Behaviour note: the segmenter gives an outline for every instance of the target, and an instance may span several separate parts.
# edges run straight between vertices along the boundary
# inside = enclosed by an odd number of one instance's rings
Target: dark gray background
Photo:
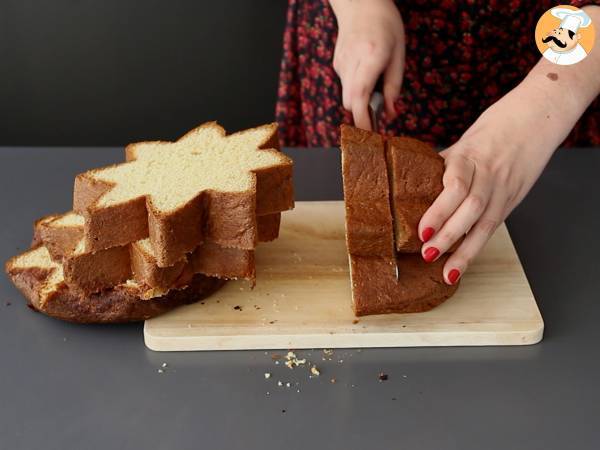
[[[0,0],[0,145],[121,145],[142,139],[172,139],[204,121],[217,120],[230,130],[237,130],[273,120],[287,1],[283,0],[231,0],[219,1],[197,0]]]
[[[262,351],[233,352],[155,353],[144,348],[142,326],[81,326],[63,323],[32,312],[5,276],[0,276],[0,449],[20,450],[193,449],[252,449],[269,450],[344,449],[495,450],[518,449],[537,450],[598,450],[600,443],[600,331],[599,196],[600,149],[560,151],[533,190],[509,220],[509,228],[547,326],[544,339],[539,345],[522,347],[375,349],[335,351],[333,361],[320,361],[321,351],[297,352],[318,364],[322,371],[321,378],[309,380],[307,370],[279,367]],[[122,160],[122,149],[60,148],[14,149],[0,148],[0,201],[3,213],[0,229],[0,260],[4,261],[30,242],[32,221],[43,214],[69,209],[73,176],[87,168]],[[294,159],[297,199],[341,199],[339,156],[338,150],[298,149],[288,151]],[[292,382],[294,389],[276,387],[277,380]],[[381,370],[389,375],[388,382],[377,381]],[[164,361],[169,365],[164,374],[156,372]],[[265,371],[274,375],[265,381]]]

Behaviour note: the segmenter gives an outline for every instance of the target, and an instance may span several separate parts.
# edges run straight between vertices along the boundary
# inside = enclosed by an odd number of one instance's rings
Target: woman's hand
[[[569,108],[553,99],[551,90],[544,90],[544,83],[549,88],[553,86],[551,79],[543,75],[532,81],[524,82],[486,110],[464,134],[459,141],[441,153],[445,160],[444,189],[422,218],[419,225],[419,235],[424,242],[422,249],[423,258],[429,262],[435,260],[464,236],[463,241],[446,262],[444,269],[444,278],[448,284],[454,284],[463,273],[497,228],[526,195],[537,179],[557,146],[563,141],[578,117],[569,113]],[[551,63],[539,63],[545,67]],[[554,66],[547,69],[555,72]]]
[[[379,77],[383,73],[383,93],[385,101],[386,114],[392,118],[396,117],[394,102],[399,95],[403,76],[405,49],[404,28],[401,16],[392,0],[329,0],[337,19],[339,28],[333,63],[333,67],[341,79],[344,108],[352,112],[355,125],[360,128],[371,130],[371,124],[368,106],[371,94]]]

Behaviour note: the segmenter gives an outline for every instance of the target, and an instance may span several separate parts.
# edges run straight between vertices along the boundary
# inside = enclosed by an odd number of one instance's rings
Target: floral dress
[[[536,47],[533,36],[537,21],[543,13],[560,2],[544,0],[534,1],[509,0],[467,1],[442,0],[438,2],[420,1],[396,1],[404,21],[406,38],[406,66],[401,94],[396,103],[397,119],[387,120],[384,113],[378,128],[387,134],[412,136],[439,146],[447,146],[455,142],[483,111],[520,82],[541,57]],[[289,0],[275,119],[279,122],[281,144],[288,146],[338,146],[339,124],[352,122],[352,115],[342,107],[340,81],[332,66],[337,30],[334,13],[326,0]],[[565,146],[600,146],[600,101],[596,98],[567,138]],[[598,2],[572,1],[564,2],[579,7]],[[515,40],[514,29],[524,30]]]

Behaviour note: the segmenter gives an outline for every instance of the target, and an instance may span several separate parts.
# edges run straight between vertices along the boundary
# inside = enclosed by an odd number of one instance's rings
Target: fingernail
[[[422,242],[426,242],[430,240],[433,235],[434,235],[435,231],[432,227],[427,227],[423,230],[422,235],[422,239],[421,237]]]
[[[453,285],[456,283],[460,276],[460,271],[457,269],[452,269],[448,274],[448,278],[449,282]]]
[[[424,252],[424,253],[423,257],[425,261],[429,263],[432,262],[438,257],[440,253],[438,249],[434,247],[428,247]]]

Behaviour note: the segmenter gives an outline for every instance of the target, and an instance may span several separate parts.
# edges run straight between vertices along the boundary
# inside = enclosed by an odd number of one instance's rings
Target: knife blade
[[[379,119],[384,108],[384,97],[382,93],[382,83],[380,78],[376,84],[373,92],[370,97],[369,108],[372,130],[375,132],[379,132],[378,126],[379,122]],[[393,212],[393,204],[391,180],[390,167],[386,164],[388,179],[389,184],[390,182],[389,191],[390,212],[392,217],[393,241],[393,253],[394,257],[396,281],[399,281],[399,272],[398,261],[399,255],[397,250],[395,234],[395,220]]]

